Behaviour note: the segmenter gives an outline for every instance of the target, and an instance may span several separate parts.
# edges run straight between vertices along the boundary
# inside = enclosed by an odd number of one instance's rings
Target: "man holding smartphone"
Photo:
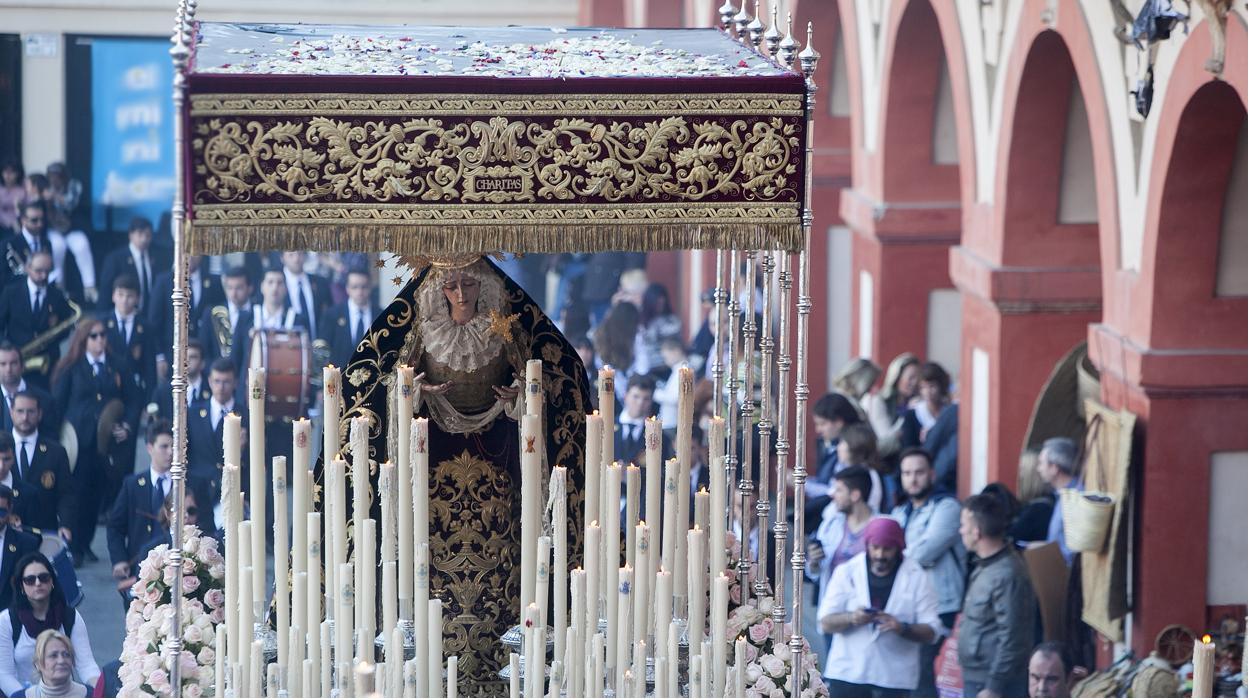
[[[867,524],[864,534],[866,550],[835,569],[817,612],[822,631],[834,635],[824,672],[832,698],[903,698],[918,686],[920,647],[935,641],[943,629],[937,610],[937,598],[925,572],[918,563],[903,557],[905,542],[904,532],[894,519],[878,518]]]

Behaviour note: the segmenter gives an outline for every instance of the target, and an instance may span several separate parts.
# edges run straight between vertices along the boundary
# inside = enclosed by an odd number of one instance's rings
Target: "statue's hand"
[[[492,386],[497,400],[501,402],[508,402],[514,400],[519,393],[519,387],[515,386]]]
[[[454,382],[452,381],[446,381],[448,382],[434,385],[426,385],[423,387],[423,391],[430,394],[439,395],[446,393],[452,386]]]

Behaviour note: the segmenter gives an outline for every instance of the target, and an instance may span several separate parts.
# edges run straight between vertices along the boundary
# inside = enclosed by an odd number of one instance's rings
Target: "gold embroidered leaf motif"
[[[350,371],[348,375],[348,380],[353,386],[357,388],[367,382],[372,372],[368,369],[360,367]]]

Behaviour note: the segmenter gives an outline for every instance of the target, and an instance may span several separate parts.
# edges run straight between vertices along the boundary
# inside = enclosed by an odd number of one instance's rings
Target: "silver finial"
[[[792,16],[790,12],[787,17],[786,34],[779,44],[778,49],[781,64],[788,68],[792,68],[795,57],[800,45],[793,36],[792,29]]]
[[[752,19],[749,14],[746,7],[747,0],[743,0],[742,6],[739,12],[733,18],[733,22],[735,29],[735,37],[741,41],[746,41],[748,37],[747,32],[747,27]]]
[[[778,10],[779,0],[773,0],[771,8],[771,21],[769,26],[763,36],[764,47],[766,55],[770,58],[775,58],[782,36],[778,27]]]
[[[762,21],[761,0],[755,0],[755,4],[754,9],[755,15],[751,22],[747,25],[747,29],[750,43],[757,51],[760,47],[765,26]]]
[[[821,57],[820,53],[814,48],[813,41],[813,22],[809,22],[807,30],[807,40],[805,48],[798,54],[798,58],[803,74],[808,82],[812,80],[818,62]]]
[[[718,11],[720,16],[720,25],[722,30],[731,34],[733,26],[732,23],[736,11],[731,0],[725,0],[723,5],[719,7]]]

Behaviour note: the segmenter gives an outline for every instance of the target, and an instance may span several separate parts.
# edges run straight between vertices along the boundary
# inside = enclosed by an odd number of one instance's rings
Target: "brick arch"
[[[1174,67],[1160,113],[1149,189],[1140,282],[1136,296],[1139,337],[1152,349],[1241,349],[1248,345],[1248,298],[1215,297],[1218,247],[1226,194],[1234,162],[1236,140],[1246,121],[1244,96],[1248,94],[1248,61],[1229,61],[1222,81],[1213,80],[1202,68],[1209,51],[1207,33],[1198,30],[1187,40]],[[1248,33],[1238,21],[1228,22],[1228,55],[1243,55],[1248,49]]]
[[[930,0],[910,0],[896,3],[897,10],[892,14],[890,49],[883,74],[880,136],[881,196],[888,201],[960,201],[959,165],[935,164],[933,154],[933,129],[937,106],[941,67],[945,64],[953,80],[953,68],[943,39],[940,20]],[[959,127],[959,142],[965,131]],[[959,147],[960,155],[967,153],[967,149]],[[959,157],[960,162],[968,162],[967,157]]]

